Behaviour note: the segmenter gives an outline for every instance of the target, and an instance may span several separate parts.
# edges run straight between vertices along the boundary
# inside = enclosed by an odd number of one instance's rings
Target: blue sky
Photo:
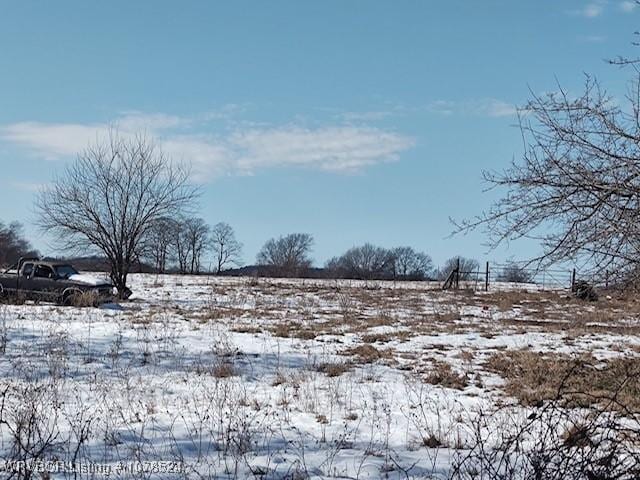
[[[626,73],[603,61],[619,54],[633,54],[633,32],[638,29],[638,9],[624,1],[328,1],[253,1],[225,2],[111,1],[3,2],[0,35],[0,220],[21,220],[41,250],[51,251],[45,236],[33,229],[33,192],[50,181],[77,152],[114,122],[125,133],[143,130],[155,136],[169,155],[192,165],[194,180],[204,185],[200,211],[207,222],[230,222],[245,247],[244,262],[251,263],[265,239],[291,232],[308,232],[315,236],[314,258],[317,263],[367,241],[383,246],[410,245],[431,255],[437,264],[456,254],[491,260],[520,259],[536,253],[536,245],[519,242],[488,253],[482,232],[449,239],[450,218],[468,218],[488,207],[496,193],[482,193],[481,169],[503,169],[522,149],[513,108],[527,100],[529,93],[555,90],[557,81],[570,90],[579,90],[585,72],[596,74],[615,95],[624,94]]]

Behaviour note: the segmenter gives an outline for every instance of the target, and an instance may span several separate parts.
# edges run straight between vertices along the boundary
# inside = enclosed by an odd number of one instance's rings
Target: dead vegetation
[[[572,356],[560,354],[542,354],[528,350],[516,350],[496,353],[490,357],[484,365],[488,370],[504,378],[506,382],[504,391],[525,406],[540,405],[545,401],[558,399],[562,395],[569,406],[580,407],[587,407],[607,402],[613,410],[623,405],[636,411],[640,410],[640,359],[636,357],[627,358],[623,357],[599,361],[590,355]]]
[[[468,386],[469,382],[467,375],[456,372],[449,363],[438,361],[434,361],[430,373],[426,376],[425,381],[430,384],[437,385],[447,388],[462,390]]]
[[[342,354],[347,356],[354,357],[357,362],[366,364],[369,363],[374,363],[380,360],[393,358],[393,351],[388,349],[384,350],[380,350],[369,344],[363,344],[343,351]]]
[[[216,362],[213,366],[211,373],[216,378],[227,378],[235,376],[239,374],[239,373],[232,361],[224,359]]]
[[[483,474],[505,455],[504,464],[514,469],[524,466],[534,472],[555,462],[554,452],[561,451],[563,461],[573,461],[575,451],[619,454],[605,449],[626,435],[637,434],[638,429],[626,431],[617,423],[626,409],[638,408],[640,393],[637,379],[640,345],[621,341],[591,348],[602,337],[593,335],[624,314],[621,300],[601,299],[604,311],[557,294],[512,292],[487,294],[468,292],[438,292],[376,285],[340,290],[348,300],[340,300],[332,284],[284,284],[262,279],[255,285],[241,284],[235,289],[223,284],[201,290],[202,305],[174,304],[164,300],[144,309],[132,303],[120,335],[108,352],[112,366],[107,373],[123,380],[133,371],[158,373],[173,359],[178,374],[162,384],[171,386],[177,377],[190,384],[188,396],[180,397],[181,410],[173,421],[188,422],[189,442],[211,434],[212,425],[220,442],[214,452],[235,452],[241,462],[251,462],[257,445],[269,445],[275,420],[299,429],[301,417],[313,423],[314,444],[331,449],[326,458],[333,459],[341,449],[351,449],[364,459],[386,459],[383,468],[411,471],[414,455],[394,459],[390,439],[394,429],[406,431],[407,449],[425,456],[449,449],[460,466],[449,478],[494,478]],[[65,349],[50,349],[45,366],[55,379],[70,374],[62,356],[73,356],[76,342],[71,340]],[[156,422],[157,412],[164,412],[165,400],[149,394],[156,387],[149,383],[135,411],[149,422]],[[288,449],[309,449],[299,430],[281,442]],[[578,356],[538,352],[567,346],[588,353]],[[102,436],[115,445],[119,441],[111,429]],[[0,325],[0,348],[4,331],[13,331],[15,324]],[[179,349],[177,340],[183,335],[193,335]],[[15,348],[16,337],[6,348],[10,355]],[[135,384],[129,393],[135,402],[138,389]],[[523,478],[575,478],[543,475]],[[394,416],[399,412],[406,418],[406,426]],[[322,472],[332,476],[337,471],[329,466]],[[59,337],[52,334],[52,345],[61,345]],[[501,478],[516,478],[507,469]],[[604,361],[600,354],[604,349],[611,358]],[[538,344],[533,333],[546,336]],[[11,305],[6,311],[27,311]],[[602,325],[589,325],[597,317]],[[105,342],[91,341],[98,348]],[[177,397],[167,397],[167,406]]]
[[[71,294],[66,298],[64,303],[68,305],[80,308],[94,307],[99,304],[99,298],[98,293],[94,291],[89,290],[87,291],[81,291],[75,292]]]
[[[353,364],[347,360],[343,362],[323,362],[318,365],[316,369],[317,371],[325,374],[329,377],[338,377],[349,371],[353,368]]]

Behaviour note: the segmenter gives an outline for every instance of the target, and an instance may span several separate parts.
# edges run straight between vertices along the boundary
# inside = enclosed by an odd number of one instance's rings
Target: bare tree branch
[[[127,277],[146,233],[162,218],[171,217],[184,210],[191,208],[200,191],[189,184],[189,171],[182,166],[172,163],[152,141],[144,136],[125,137],[112,130],[108,139],[90,146],[78,156],[50,186],[42,191],[36,200],[36,210],[39,215],[39,225],[43,231],[55,235],[66,250],[101,252],[111,265],[111,277],[121,296],[127,296]]]
[[[521,111],[520,126],[525,144],[525,152],[521,161],[515,162],[503,172],[484,172],[484,177],[491,187],[506,189],[506,194],[486,212],[472,220],[456,224],[456,232],[462,232],[484,226],[489,234],[489,244],[493,248],[505,242],[525,237],[538,240],[542,246],[542,253],[530,262],[541,266],[564,261],[581,261],[592,274],[608,270],[626,276],[638,269],[640,243],[640,74],[632,82],[624,105],[615,102],[601,87],[596,79],[587,75],[583,93],[577,97],[571,97],[561,88],[556,92],[541,96],[535,95]]]
[[[310,234],[304,233],[295,233],[274,239],[268,240],[257,255],[257,263],[262,266],[271,267],[271,273],[286,276],[297,276],[302,274],[311,267],[312,262],[309,256],[313,242],[313,238]]]
[[[213,251],[216,263],[216,273],[219,274],[230,265],[240,266],[241,261],[242,244],[236,240],[234,231],[231,226],[222,222],[215,225],[212,230],[211,239]]]

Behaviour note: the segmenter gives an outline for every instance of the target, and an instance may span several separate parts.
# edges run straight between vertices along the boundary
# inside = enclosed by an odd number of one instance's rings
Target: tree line
[[[25,237],[22,224],[18,222],[13,222],[8,225],[6,225],[0,221],[0,265],[8,266],[14,264],[22,257],[38,257],[39,253],[34,249],[29,241]]]
[[[267,240],[256,257],[255,273],[272,276],[291,277],[320,276],[324,278],[374,280],[444,280],[459,264],[461,280],[471,280],[480,267],[478,260],[457,256],[447,259],[442,268],[436,269],[430,256],[407,246],[388,249],[368,243],[348,249],[344,254],[332,258],[325,263],[324,268],[314,270],[311,255],[314,242],[313,236],[307,233],[294,233]],[[205,272],[219,274],[242,265],[242,245],[237,239],[233,229],[228,223],[220,222],[211,227],[200,217],[163,217],[153,221],[146,234],[142,237],[135,257],[137,262],[145,265],[146,271],[161,273],[197,274]],[[0,222],[0,265],[13,265],[22,257],[36,257],[40,255],[25,237],[22,225],[16,221],[6,226]],[[529,274],[515,263],[510,263],[498,276],[498,281],[527,282],[532,281]]]
[[[137,253],[138,262],[147,262],[156,273],[165,273],[169,271],[181,273],[197,274],[207,270],[218,274],[229,268],[241,265],[242,244],[236,239],[235,233],[231,226],[223,222],[218,223],[211,228],[202,218],[192,217],[164,217],[153,220],[147,232],[142,238]],[[213,255],[208,265],[203,265],[209,254]]]
[[[221,222],[211,227],[202,218],[181,216],[174,217],[164,216],[150,222],[131,256],[132,261],[131,270],[135,270],[135,264],[144,265],[146,270],[161,273],[197,274],[206,272],[221,274],[228,270],[242,265],[242,244],[229,224]],[[343,254],[327,261],[322,269],[324,277],[372,280],[431,280],[446,277],[460,259],[464,276],[478,268],[478,261],[461,257],[454,257],[448,260],[442,269],[435,269],[431,256],[407,246],[388,249],[367,243],[349,249]],[[288,277],[308,277],[314,265],[311,256],[314,242],[313,235],[306,233],[293,233],[267,240],[256,256],[256,270],[264,275]],[[0,265],[13,265],[22,257],[36,257],[40,255],[32,246],[24,234],[22,225],[16,221],[6,226],[0,222]]]
[[[380,279],[425,280],[434,278],[434,269],[431,257],[424,253],[415,251],[412,247],[401,247],[390,249],[375,246],[368,243],[361,246],[353,247],[340,256],[331,259],[327,261],[323,270],[325,277],[359,279],[367,280]],[[312,235],[305,233],[294,233],[268,240],[257,255],[256,261],[259,266],[266,267],[269,274],[276,276],[306,276],[313,263],[310,255],[314,241]]]

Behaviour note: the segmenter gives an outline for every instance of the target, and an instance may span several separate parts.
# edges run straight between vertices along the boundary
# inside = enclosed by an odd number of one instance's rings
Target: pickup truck
[[[80,273],[67,263],[59,262],[42,261],[38,259],[20,259],[17,265],[0,274],[0,297],[15,297],[41,301],[53,302],[65,305],[74,305],[81,299],[91,299],[91,303],[96,305],[110,301],[113,297],[114,290],[111,281]]]

